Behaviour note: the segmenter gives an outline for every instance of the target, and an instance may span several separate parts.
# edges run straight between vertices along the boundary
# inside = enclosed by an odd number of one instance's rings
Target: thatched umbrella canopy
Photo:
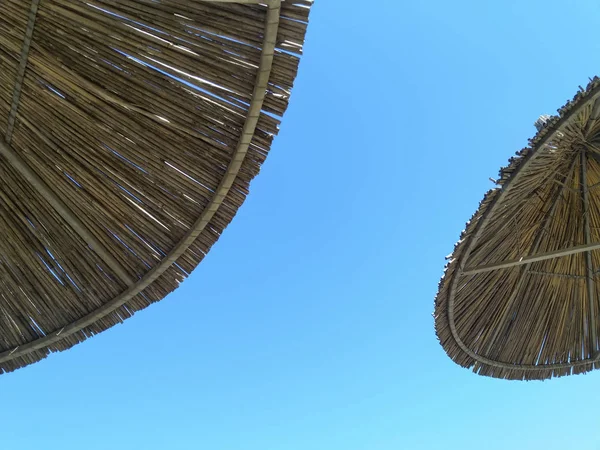
[[[586,372],[600,367],[600,145],[600,80],[596,78],[554,117],[543,117],[536,125],[539,129],[529,146],[518,153],[500,173],[496,188],[487,193],[455,248],[440,284],[435,306],[435,328],[442,346],[455,362],[482,375],[510,379],[542,379]]]
[[[264,161],[288,102],[306,31],[310,1],[248,0],[217,2],[193,0],[9,0],[2,3],[0,18],[0,131],[5,137],[0,143],[0,226],[4,235],[0,241],[0,374],[43,359],[51,352],[64,350],[122,321],[173,291],[205,256],[244,201],[250,183]]]

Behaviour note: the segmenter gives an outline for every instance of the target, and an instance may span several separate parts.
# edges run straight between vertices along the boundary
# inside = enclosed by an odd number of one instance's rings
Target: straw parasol
[[[456,245],[441,281],[435,304],[435,329],[441,344],[449,356],[459,365],[471,368],[480,375],[511,379],[543,379],[587,372],[600,367],[600,164],[600,79],[594,78],[585,89],[581,88],[577,95],[553,116],[543,116],[535,123],[539,133],[499,172],[498,187],[487,193]]]
[[[302,49],[311,2],[304,0],[223,1],[189,0],[6,0],[0,18],[0,131],[5,137],[0,143],[0,224],[3,234],[0,244],[0,373],[12,371],[72,346],[123,321],[173,291],[207,254],[247,196],[250,181],[258,174],[287,106]]]

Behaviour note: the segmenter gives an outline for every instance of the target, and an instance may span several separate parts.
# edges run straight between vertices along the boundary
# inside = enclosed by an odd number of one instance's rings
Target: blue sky
[[[420,2],[416,1],[349,2],[338,0],[319,0],[314,7],[301,70],[281,132],[246,204],[204,262],[174,294],[126,322],[76,347],[27,368],[0,377],[2,449],[120,449],[309,450],[600,449],[600,430],[597,426],[600,372],[543,382],[509,382],[479,377],[451,362],[436,341],[431,314],[437,285],[447,255],[501,165],[534,133],[533,123],[541,113],[553,113],[600,69],[600,5],[591,1]]]

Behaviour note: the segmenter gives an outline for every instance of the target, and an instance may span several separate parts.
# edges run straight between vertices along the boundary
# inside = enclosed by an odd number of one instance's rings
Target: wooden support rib
[[[0,363],[5,362],[51,345],[79,331],[111,313],[126,303],[149,286],[167,270],[194,242],[208,225],[228,194],[239,172],[246,155],[255,132],[264,102],[272,68],[280,17],[280,0],[275,0],[268,3],[262,51],[251,102],[235,152],[223,178],[210,201],[197,220],[187,233],[159,264],[155,266],[133,285],[119,295],[89,314],[59,330],[54,331],[41,338],[7,351],[0,353]]]
[[[589,320],[590,331],[591,347],[592,356],[595,356],[597,352],[597,337],[596,322],[595,299],[592,259],[590,250],[585,252],[586,278],[586,289],[589,305],[590,322]],[[585,244],[588,245],[591,243],[591,238],[589,218],[589,195],[587,183],[587,157],[585,147],[581,151],[581,194],[583,210],[583,223]]]
[[[498,263],[486,265],[482,265],[473,267],[469,267],[460,274],[465,275],[470,275],[498,270],[540,261],[591,251],[600,249],[600,243],[590,243],[549,252],[541,253],[520,258],[521,259],[509,260]]]
[[[19,106],[23,82],[28,62],[29,54],[39,6],[40,0],[32,0],[15,83],[11,107],[9,114],[6,136],[4,142],[0,142],[0,154],[30,183],[70,226],[91,248],[123,283],[127,286],[133,285],[134,281],[123,267],[108,251],[57,195],[27,164],[15,151],[10,144],[12,140],[16,118]]]
[[[568,173],[563,179],[560,185],[551,201],[551,205],[546,214],[537,233],[532,247],[530,251],[530,255],[535,255],[539,250],[544,234],[545,230],[553,216],[560,199],[565,191],[574,171],[577,160],[577,156],[575,156],[570,166]],[[504,312],[508,311],[516,299],[527,277],[533,262],[529,262],[523,268],[514,289],[511,294],[504,308]],[[486,348],[486,354],[490,351],[499,334],[503,324],[502,321],[496,328],[493,335]]]
[[[125,285],[130,286],[134,284],[133,280],[128,274],[121,264],[111,255],[101,243],[87,228],[83,223],[55,193],[27,164],[8,144],[0,141],[0,153],[10,164],[14,168],[30,183],[70,226],[91,248],[104,262]]]
[[[584,279],[587,277],[586,276],[566,274],[564,273],[551,272],[539,271],[535,271],[529,270],[528,273],[529,275],[536,276],[548,277],[568,279],[577,280]]]
[[[32,0],[32,1],[29,13],[28,22],[23,43],[22,50],[13,93],[11,108],[8,119],[8,123],[5,141],[9,144],[11,143],[17,113],[19,105],[23,81],[28,61],[30,48],[40,0]]]
[[[600,99],[597,99],[594,104],[592,108],[592,111],[589,119],[584,129],[583,134],[587,137],[589,133],[594,127],[596,122],[600,117]]]

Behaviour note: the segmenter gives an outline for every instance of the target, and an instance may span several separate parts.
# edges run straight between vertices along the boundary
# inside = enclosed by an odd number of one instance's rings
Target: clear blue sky
[[[451,363],[435,339],[431,310],[444,260],[498,169],[534,133],[533,122],[541,113],[554,113],[589,77],[600,73],[600,6],[595,1],[386,1],[358,2],[319,0],[313,10],[304,60],[281,132],[245,206],[196,272],[172,296],[103,334],[40,363],[0,377],[1,449],[338,450],[600,449],[599,405],[600,372],[544,382],[509,382],[479,377]]]

